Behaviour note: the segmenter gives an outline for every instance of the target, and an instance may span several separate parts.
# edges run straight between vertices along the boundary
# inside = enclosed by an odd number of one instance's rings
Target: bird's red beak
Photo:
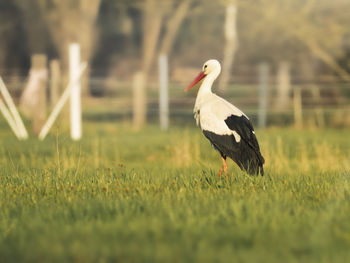
[[[199,74],[191,83],[185,90],[185,92],[186,92],[192,88],[194,86],[207,75],[205,74],[202,70]]]

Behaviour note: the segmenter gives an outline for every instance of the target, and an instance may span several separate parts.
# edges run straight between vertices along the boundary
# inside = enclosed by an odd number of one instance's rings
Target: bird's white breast
[[[236,107],[225,100],[215,94],[211,93],[197,98],[194,111],[197,124],[199,122],[201,129],[212,132],[219,135],[234,135],[236,142],[239,142],[241,139],[240,135],[235,131],[230,129],[224,121],[231,115],[239,116],[246,115]]]

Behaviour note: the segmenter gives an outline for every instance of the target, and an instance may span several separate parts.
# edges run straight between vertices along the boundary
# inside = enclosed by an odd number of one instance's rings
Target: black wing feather
[[[260,148],[252,125],[248,118],[243,115],[241,116],[230,115],[225,121],[226,125],[232,130],[237,132],[241,137],[242,140],[254,151],[259,162],[259,166],[261,166],[261,169],[265,161],[263,157],[260,152]]]
[[[212,131],[203,130],[204,135],[208,138],[214,148],[218,150],[223,158],[229,157],[238,164],[241,169],[247,171],[250,175],[259,174],[263,175],[264,173],[263,167],[264,159],[260,152],[259,144],[254,133],[253,132],[254,130],[249,120],[244,116],[236,116],[232,115],[225,119],[226,124],[231,130],[236,132],[240,135],[241,139],[237,142],[234,135],[221,135],[217,134]]]

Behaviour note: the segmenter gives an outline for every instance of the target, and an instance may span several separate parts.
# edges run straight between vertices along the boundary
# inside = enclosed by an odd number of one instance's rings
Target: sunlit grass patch
[[[287,261],[322,262],[346,262],[350,257],[349,224],[350,208],[350,142],[347,138],[348,130],[316,130],[268,129],[257,133],[266,162],[264,177],[246,175],[233,162],[229,162],[229,177],[217,175],[222,162],[219,155],[196,128],[174,128],[167,132],[160,132],[157,127],[148,127],[142,131],[131,131],[127,125],[115,125],[97,126],[88,123],[82,141],[73,143],[65,134],[51,135],[42,143],[33,138],[25,142],[17,142],[7,131],[1,131],[4,138],[2,142],[0,161],[0,262],[74,261],[93,262],[99,261],[200,262],[262,261],[267,262],[280,262],[281,258]]]

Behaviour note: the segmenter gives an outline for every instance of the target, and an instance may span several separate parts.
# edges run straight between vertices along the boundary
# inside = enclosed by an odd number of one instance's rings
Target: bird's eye
[[[207,67],[207,65],[205,65],[204,68],[205,70]]]

